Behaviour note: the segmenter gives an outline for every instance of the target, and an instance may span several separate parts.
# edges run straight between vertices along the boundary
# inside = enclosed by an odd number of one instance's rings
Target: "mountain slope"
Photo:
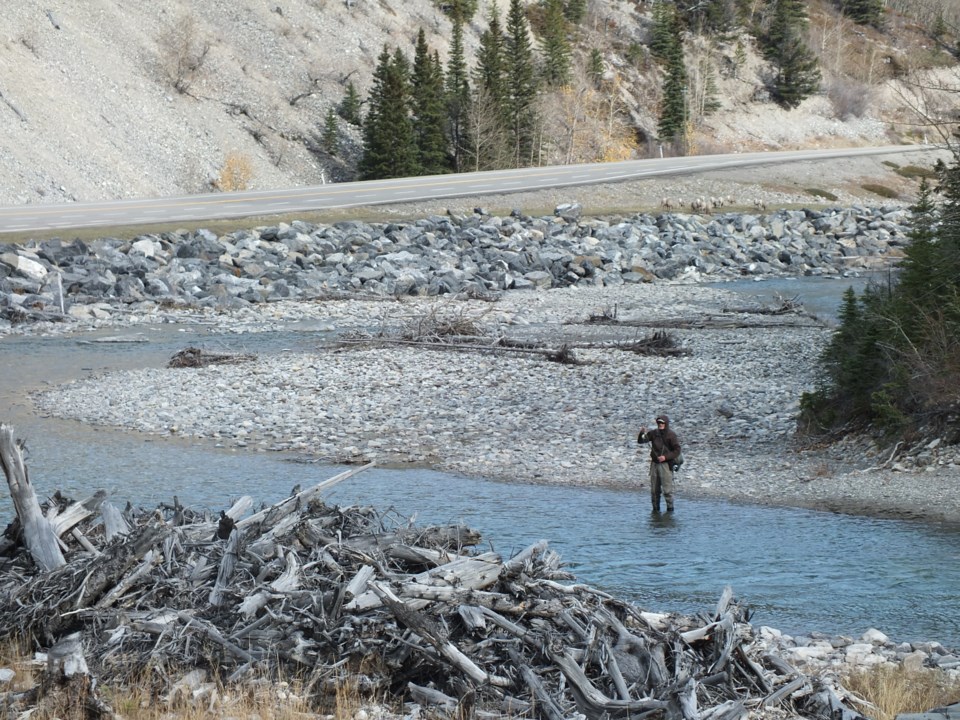
[[[277,0],[269,5],[250,0],[167,0],[133,5],[116,0],[95,0],[47,5],[34,0],[20,0],[0,5],[0,205],[171,195],[212,191],[230,158],[242,165],[244,184],[251,189],[317,184],[337,177],[309,149],[329,108],[338,104],[351,81],[365,98],[376,57],[385,43],[403,48],[410,56],[417,29],[423,26],[429,44],[445,58],[451,22],[430,0]],[[760,68],[752,54],[750,67],[736,78],[719,78],[723,110],[708,118],[698,132],[697,151],[886,143],[894,137],[883,113],[840,121],[827,95],[811,98],[789,114],[757,94]],[[582,30],[584,45],[601,47],[610,70],[624,77],[621,96],[635,126],[654,128],[658,86],[654,70],[637,71],[621,57],[624,46],[644,39],[646,10],[642,4],[595,0]],[[483,7],[467,29],[467,54],[471,63],[486,11]]]

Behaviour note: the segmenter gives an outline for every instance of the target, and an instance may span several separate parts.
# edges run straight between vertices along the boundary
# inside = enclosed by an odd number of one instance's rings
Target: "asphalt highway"
[[[99,227],[149,225],[178,222],[276,215],[327,209],[402,203],[444,198],[538,190],[549,188],[604,183],[705,172],[733,168],[860,156],[929,151],[931,146],[909,145],[879,147],[694,156],[579,165],[556,166],[332,184],[285,189],[61,204],[33,204],[0,208],[0,234]]]

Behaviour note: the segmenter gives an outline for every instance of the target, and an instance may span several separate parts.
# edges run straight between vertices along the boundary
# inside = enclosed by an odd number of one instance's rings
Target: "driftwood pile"
[[[568,339],[561,342],[509,337],[499,329],[495,332],[484,330],[479,318],[472,318],[462,314],[446,315],[434,310],[425,314],[403,318],[393,324],[383,320],[379,329],[372,333],[360,332],[348,333],[337,342],[338,346],[402,346],[433,350],[492,353],[500,355],[512,354],[543,357],[547,361],[573,365],[584,364],[573,352],[579,349],[601,349],[622,351],[651,356],[672,356],[689,354],[688,350],[678,347],[674,338],[664,331],[656,331],[647,337],[628,340],[601,341],[578,339]],[[587,323],[616,324],[615,317],[603,315],[590,318]]]
[[[768,654],[756,638],[745,611],[725,589],[716,607],[695,618],[651,613],[574,580],[544,540],[509,558],[481,547],[479,534],[461,526],[419,528],[388,522],[372,508],[328,506],[321,497],[326,489],[369,466],[355,468],[257,511],[246,497],[215,517],[173,504],[148,511],[113,506],[102,492],[81,503],[57,496],[30,511],[31,488],[11,427],[0,425],[0,453],[18,512],[0,551],[0,634],[56,650],[53,672],[65,683],[90,675],[107,684],[142,682],[149,675],[159,698],[187,673],[202,667],[225,685],[263,677],[299,678],[316,707],[328,707],[337,688],[349,682],[376,697],[417,704],[432,717],[647,718],[722,720],[754,716],[858,718],[841,700],[842,692]],[[87,694],[87,717],[109,717],[109,711]],[[5,699],[7,708],[38,700],[35,692]]]
[[[189,347],[174,354],[168,363],[168,368],[197,368],[223,364],[234,364],[254,360],[255,356],[248,354],[223,354],[211,353],[195,347]]]
[[[776,328],[787,327],[828,327],[828,323],[805,310],[799,296],[788,298],[778,296],[775,304],[720,308],[720,314],[706,313],[690,317],[662,318],[654,320],[630,319],[619,319],[617,306],[589,316],[588,323],[596,325],[605,325],[619,327],[649,328],[698,329]]]

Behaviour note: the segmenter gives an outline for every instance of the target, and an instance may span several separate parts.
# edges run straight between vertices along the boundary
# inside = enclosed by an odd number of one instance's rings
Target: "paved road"
[[[931,150],[929,146],[910,146],[716,155],[643,160],[584,165],[558,166],[335,184],[279,190],[207,194],[189,196],[65,204],[0,207],[0,233],[110,226],[132,226],[253,216],[264,216],[316,210],[408,202],[432,199],[524,191],[694,173],[754,165]]]

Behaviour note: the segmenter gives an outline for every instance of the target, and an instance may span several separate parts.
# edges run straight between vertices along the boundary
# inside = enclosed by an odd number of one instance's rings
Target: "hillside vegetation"
[[[0,118],[0,204],[40,203],[304,185],[353,178],[361,148],[362,131],[339,116],[336,152],[324,143],[325,124],[353,87],[362,103],[369,97],[379,56],[385,47],[413,58],[418,30],[446,70],[453,24],[448,10],[429,0],[289,0],[267,4],[251,0],[167,1],[134,5],[105,0],[49,6],[34,0],[0,4]],[[931,89],[955,82],[957,10],[953,2],[889,2],[878,24],[858,24],[831,2],[809,1],[804,41],[816,56],[822,80],[814,94],[787,108],[771,94],[771,66],[757,37],[772,4],[731,0],[722,4],[736,19],[721,32],[689,21],[682,29],[687,124],[681,153],[696,153],[896,142],[922,140],[927,129],[917,124],[916,107],[935,120],[952,117],[954,93]],[[536,98],[544,128],[534,161],[542,164],[649,156],[662,150],[661,124],[667,69],[651,52],[656,22],[654,3],[590,0],[569,32],[571,71],[567,84],[541,90]],[[464,60],[474,69],[493,5],[481,1],[463,32]],[[535,60],[542,60],[545,2],[524,2]],[[920,71],[928,83],[922,93],[912,81]],[[505,17],[508,2],[497,9]]]

